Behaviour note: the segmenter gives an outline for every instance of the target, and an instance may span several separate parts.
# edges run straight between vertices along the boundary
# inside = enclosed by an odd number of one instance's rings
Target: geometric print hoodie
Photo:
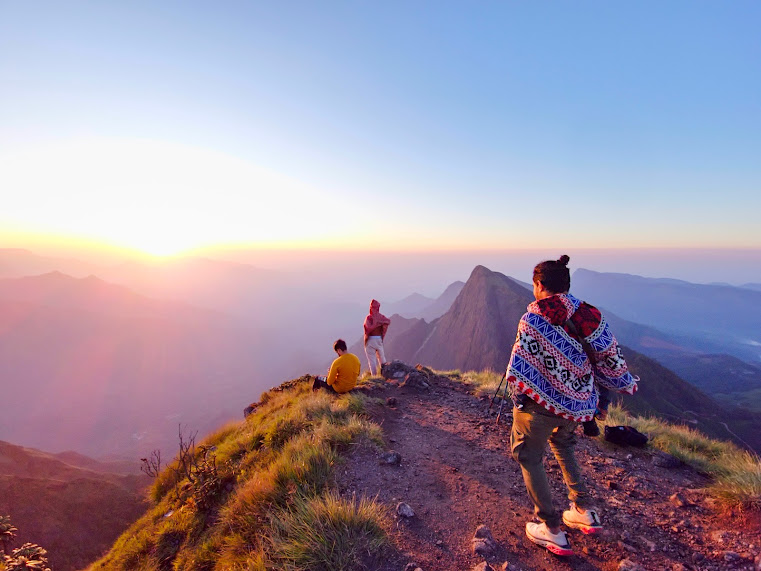
[[[514,395],[524,394],[556,415],[581,422],[593,419],[598,401],[597,384],[613,391],[634,394],[637,389],[638,378],[630,373],[613,334],[599,310],[569,294],[556,294],[531,303],[519,323],[517,335],[506,373],[508,383]],[[591,347],[595,362],[591,363],[581,344],[568,330],[566,323],[569,319]]]

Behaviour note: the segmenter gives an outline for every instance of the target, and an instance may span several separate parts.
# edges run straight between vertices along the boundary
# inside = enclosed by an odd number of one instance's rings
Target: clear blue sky
[[[47,233],[99,240],[164,253],[221,242],[359,247],[610,247],[761,247],[761,2],[291,2],[23,2],[0,0],[0,149],[0,239]]]

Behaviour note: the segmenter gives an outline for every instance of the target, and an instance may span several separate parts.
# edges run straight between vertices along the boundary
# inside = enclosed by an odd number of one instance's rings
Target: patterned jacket
[[[599,310],[569,294],[556,294],[530,304],[521,319],[506,374],[508,383],[514,395],[525,394],[557,416],[584,422],[593,418],[598,399],[595,383],[613,391],[634,394],[637,389],[638,378],[630,374],[615,338]],[[594,360],[591,364],[582,346],[565,327],[569,319],[591,347]]]

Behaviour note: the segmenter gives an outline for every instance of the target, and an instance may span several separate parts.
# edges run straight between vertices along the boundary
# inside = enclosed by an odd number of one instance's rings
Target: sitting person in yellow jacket
[[[348,352],[346,343],[343,339],[339,339],[335,342],[333,347],[338,356],[331,365],[327,378],[323,377],[316,377],[313,386],[313,391],[322,388],[338,394],[345,393],[349,391],[355,387],[361,368],[360,361],[357,356]]]

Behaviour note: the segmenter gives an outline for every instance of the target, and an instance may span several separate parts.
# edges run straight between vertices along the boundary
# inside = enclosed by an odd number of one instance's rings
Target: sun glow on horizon
[[[76,239],[145,252],[151,256],[166,257],[223,244],[274,244],[337,243],[341,234],[356,230],[360,216],[353,206],[336,201],[337,196],[241,159],[210,150],[151,140],[88,139],[64,142],[0,156],[0,187],[11,190],[0,212],[0,222],[6,228],[18,228],[26,233],[71,236]],[[350,212],[351,216],[334,216],[337,203]]]
[[[699,239],[688,231],[678,232],[655,216],[647,220],[649,232],[628,233],[619,218],[599,220],[595,233],[567,233],[565,225],[549,224],[546,232],[536,232],[537,220],[529,216],[505,216],[503,210],[476,204],[471,211],[445,195],[435,201],[408,191],[403,197],[391,192],[385,194],[362,188],[323,188],[265,168],[244,159],[212,150],[156,140],[104,138],[80,138],[19,149],[0,146],[0,187],[3,191],[3,203],[0,209],[0,238],[14,234],[45,237],[91,243],[100,248],[130,251],[161,259],[223,249],[257,249],[367,251],[457,251],[500,248],[542,248],[562,242],[564,247],[587,248],[596,246],[598,233],[606,232],[606,246],[620,248],[674,247],[721,247],[754,246],[756,238],[738,241],[733,233],[702,233]],[[697,227],[702,223],[697,218],[688,224]]]

